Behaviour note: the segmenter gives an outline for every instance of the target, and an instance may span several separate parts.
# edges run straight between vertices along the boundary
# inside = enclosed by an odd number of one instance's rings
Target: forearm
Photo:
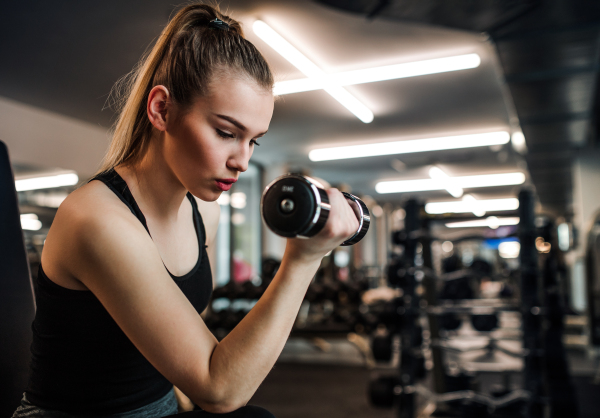
[[[280,269],[264,294],[255,306],[236,328],[214,348],[203,383],[200,387],[211,392],[196,403],[212,412],[227,412],[245,405],[272,368],[280,354],[288,337],[310,282],[317,270],[323,256],[354,234],[358,226],[356,216],[344,197],[338,190],[331,189],[327,191],[331,207],[329,217],[325,226],[317,235],[308,239],[288,239],[285,252]]]
[[[234,409],[243,405],[248,401],[270,371],[281,352],[288,337],[307,289],[320,264],[320,258],[305,260],[291,256],[286,252],[279,271],[262,297],[244,319],[216,347],[210,360],[210,378],[215,404],[222,405],[214,411],[223,412],[220,407],[225,406],[225,410]]]

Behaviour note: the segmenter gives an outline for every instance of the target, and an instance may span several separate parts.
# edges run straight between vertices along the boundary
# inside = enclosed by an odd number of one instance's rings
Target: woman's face
[[[197,197],[206,201],[214,201],[238,179],[240,173],[246,170],[256,142],[267,132],[273,111],[274,102],[272,93],[261,88],[253,81],[242,77],[223,76],[212,82],[209,94],[196,100],[185,112],[168,119],[163,153],[168,165],[184,187]]]

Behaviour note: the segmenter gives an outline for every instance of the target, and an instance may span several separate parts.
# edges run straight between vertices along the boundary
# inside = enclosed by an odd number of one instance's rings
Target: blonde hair
[[[152,126],[146,114],[146,105],[150,90],[157,85],[164,85],[169,91],[173,102],[184,107],[190,105],[196,97],[206,95],[211,80],[216,70],[245,74],[255,81],[261,87],[271,92],[274,82],[272,72],[264,58],[252,43],[245,39],[240,23],[221,13],[218,8],[202,4],[192,4],[184,7],[171,19],[148,54],[142,58],[136,69],[117,83],[113,91],[116,96],[115,103],[120,111],[115,126],[111,144],[104,158],[98,173],[107,171],[122,163],[135,163],[143,156],[149,142]],[[230,25],[228,30],[208,26],[213,19],[218,19]]]

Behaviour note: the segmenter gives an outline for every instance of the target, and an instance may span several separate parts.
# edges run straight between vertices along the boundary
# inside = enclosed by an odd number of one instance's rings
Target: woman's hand
[[[320,232],[313,237],[308,239],[298,238],[291,238],[287,240],[286,255],[295,258],[310,262],[319,260],[335,248],[354,235],[358,229],[359,223],[355,213],[346,199],[338,189],[333,188],[327,190],[327,192],[331,208],[326,224]]]

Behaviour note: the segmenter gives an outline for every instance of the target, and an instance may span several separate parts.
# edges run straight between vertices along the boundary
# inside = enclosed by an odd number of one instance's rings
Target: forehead
[[[250,78],[225,75],[219,75],[213,79],[205,96],[199,98],[198,102],[204,110],[215,115],[224,115],[232,117],[243,124],[251,132],[263,132],[267,130],[273,113],[274,101],[272,92],[267,91]]]

